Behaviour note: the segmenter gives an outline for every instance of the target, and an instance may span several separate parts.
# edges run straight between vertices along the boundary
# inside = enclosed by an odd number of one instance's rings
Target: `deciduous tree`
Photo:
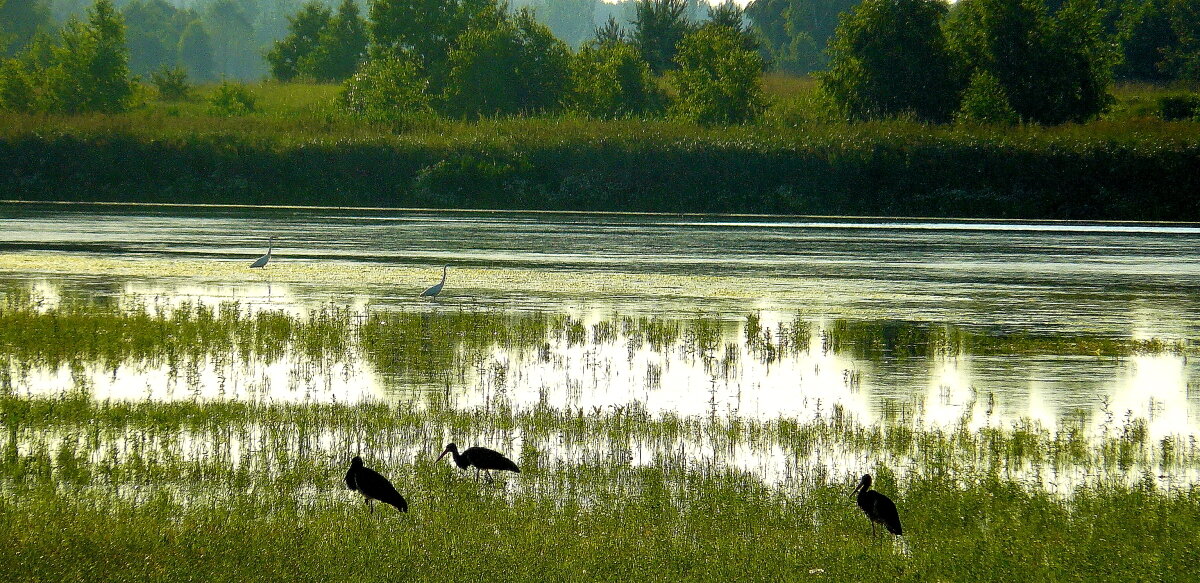
[[[1169,53],[1178,46],[1178,39],[1172,26],[1166,0],[1146,0],[1142,2],[1131,2],[1126,5],[1126,10],[1118,24],[1117,40],[1121,51],[1121,59],[1115,69],[1115,75],[1123,80],[1165,81],[1172,77],[1168,64]]]
[[[288,35],[274,44],[266,56],[273,77],[281,81],[289,81],[306,72],[302,70],[303,61],[310,58],[316,50],[323,30],[328,27],[333,15],[327,6],[319,2],[313,1],[305,4],[297,14],[288,17]]]
[[[186,26],[180,39],[178,48],[179,60],[193,78],[202,81],[214,79],[214,58],[211,39],[201,21],[197,19],[192,21]]]
[[[637,0],[632,42],[656,74],[675,67],[675,56],[678,44],[687,33],[694,29],[694,25],[688,20],[686,14],[688,9],[687,0]]]
[[[365,20],[360,16],[357,3],[353,0],[343,0],[337,12],[324,29],[320,32],[316,48],[301,68],[316,79],[324,81],[339,81],[350,77],[366,55],[368,40]]]
[[[122,14],[126,29],[126,37],[130,52],[130,69],[134,74],[145,75],[160,68],[174,66],[178,60],[177,48],[182,34],[188,23],[197,16],[189,10],[180,10],[164,0],[134,0],[123,7]]]
[[[960,56],[966,71],[986,71],[1003,86],[1013,108],[1023,119],[1048,124],[1087,120],[1101,112],[1111,100],[1108,94],[1113,58],[1099,19],[1099,13],[1094,0],[1067,0],[1052,17],[1041,0],[960,0],[947,28],[951,44]]]
[[[445,79],[449,55],[462,35],[473,25],[478,31],[499,20],[499,10],[495,0],[370,0],[368,29],[374,54],[402,51],[417,58],[423,72],[436,84]]]
[[[752,23],[752,28],[763,43],[763,52],[773,68],[797,74],[805,74],[827,67],[828,59],[825,50],[841,16],[858,4],[861,0],[754,0],[746,6],[746,14]]]
[[[569,52],[565,44],[555,38],[545,26],[535,21],[531,13],[522,11],[514,17],[503,16],[492,26],[480,25],[467,30],[449,55],[449,70],[445,92],[447,110],[451,115],[471,117],[552,112],[561,106],[569,78]]]
[[[134,87],[128,66],[129,51],[125,43],[124,25],[110,0],[97,0],[88,13],[88,21],[70,20],[62,31],[60,44],[52,48],[52,65],[44,71],[44,107],[49,110],[70,113],[95,112],[118,112],[127,109]]]
[[[1200,0],[1168,0],[1167,6],[1172,29],[1178,41],[1177,45],[1165,50],[1167,57],[1165,66],[1171,71],[1176,78],[1192,81],[1200,81]]]
[[[941,28],[941,22],[947,11],[947,4],[941,0],[866,0],[843,18],[830,44],[831,66],[820,78],[821,86],[852,118],[865,119],[911,114],[922,120],[947,121],[957,107],[961,87],[955,74],[955,65]]]
[[[0,56],[15,55],[28,48],[38,32],[49,32],[52,26],[49,4],[46,0],[1,0],[0,5]]]
[[[709,24],[685,36],[680,45],[676,59],[679,66],[674,78],[679,94],[673,110],[682,117],[705,125],[743,123],[754,120],[766,105],[761,84],[763,60],[756,50],[746,48],[739,32],[727,26]]]
[[[608,119],[649,114],[660,111],[666,98],[659,89],[648,65],[631,44],[610,40],[606,42],[597,42],[586,44],[572,57],[571,65],[570,108],[591,117]]]

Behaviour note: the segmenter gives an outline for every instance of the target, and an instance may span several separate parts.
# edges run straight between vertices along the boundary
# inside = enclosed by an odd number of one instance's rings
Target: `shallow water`
[[[461,310],[570,314],[588,327],[632,315],[682,322],[702,316],[725,322],[714,355],[700,358],[683,343],[655,350],[620,335],[579,344],[549,337],[544,350],[496,348],[445,388],[385,373],[364,356],[328,369],[297,359],[203,362],[185,376],[134,361],[113,370],[94,365],[84,372],[96,398],[329,400],[420,399],[423,392],[450,390],[455,403],[466,408],[500,398],[517,406],[545,403],[588,410],[638,403],[655,413],[806,418],[827,415],[836,404],[865,422],[903,414],[930,425],[1001,425],[1026,417],[1052,426],[1058,418],[1083,412],[1097,429],[1127,415],[1146,418],[1152,435],[1200,434],[1200,370],[1186,354],[1169,352],[1122,357],[1068,354],[920,356],[864,355],[823,349],[821,336],[837,319],[955,327],[990,334],[1179,340],[1200,340],[1200,228],[1188,225],[952,222],[582,214],[4,204],[0,206],[0,284],[30,287],[50,302],[61,296],[86,296],[167,308],[182,301],[237,302],[251,309],[280,309],[301,314],[329,303],[365,311],[398,310],[445,313]],[[812,325],[810,347],[768,359],[750,348],[743,324],[754,313],[769,327],[799,319]],[[38,367],[14,377],[18,393],[53,394],[78,384],[78,372]],[[416,297],[423,288],[437,281],[443,265],[450,265],[446,289],[435,301]],[[273,234],[278,237],[271,264],[264,271],[248,269]]]

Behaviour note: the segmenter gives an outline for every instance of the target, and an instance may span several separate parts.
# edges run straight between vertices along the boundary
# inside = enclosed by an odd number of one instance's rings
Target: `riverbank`
[[[1200,124],[1134,120],[1052,128],[983,128],[937,127],[908,123],[766,125],[709,129],[666,121],[597,121],[566,119],[498,120],[473,123],[427,120],[389,129],[317,114],[287,118],[172,117],[155,110],[112,116],[55,118],[8,116],[0,135],[0,199],[399,207],[849,215],[1102,220],[1200,220]]]

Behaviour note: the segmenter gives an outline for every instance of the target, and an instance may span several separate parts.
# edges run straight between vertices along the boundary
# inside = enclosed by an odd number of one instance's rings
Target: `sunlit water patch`
[[[1150,437],[1197,434],[1197,396],[1191,388],[1197,372],[1191,344],[1145,340],[1080,337],[1040,338],[997,336],[912,322],[770,321],[757,314],[732,319],[698,316],[684,320],[596,315],[587,320],[558,315],[455,310],[439,312],[358,311],[330,306],[303,316],[248,310],[235,303],[211,308],[194,303],[159,309],[67,305],[50,309],[30,296],[28,305],[10,304],[2,354],[5,392],[18,395],[49,396],[81,390],[101,401],[237,400],[259,402],[400,402],[419,407],[437,399],[465,409],[501,404],[519,409],[546,406],[589,413],[634,406],[656,414],[765,420],[781,417],[821,419],[838,409],[866,422],[897,420],[932,428],[963,424],[974,429],[1031,419],[1053,429],[1060,418],[1083,415],[1097,433],[1124,416],[1146,419]]]
[[[439,301],[444,305],[556,311],[575,310],[686,316],[696,311],[805,313],[817,318],[880,318],[1003,327],[1007,330],[1049,333],[1078,330],[1125,336],[1133,325],[1156,337],[1194,337],[1200,317],[1200,235],[1194,226],[1172,225],[846,220],[777,220],[749,217],[471,212],[429,212],[349,209],[156,207],[120,205],[5,205],[0,205],[0,280],[45,279],[63,288],[100,294],[145,293],[151,296],[197,295],[280,307],[329,303],[413,307],[421,290],[439,280],[441,265],[451,265],[449,282]],[[278,236],[272,264],[260,272],[247,266],[264,251],[270,234]]]

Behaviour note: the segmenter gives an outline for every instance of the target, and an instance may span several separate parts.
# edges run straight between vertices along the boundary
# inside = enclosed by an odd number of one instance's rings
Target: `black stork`
[[[896,506],[890,498],[876,491],[871,490],[872,478],[870,474],[864,474],[854,491],[857,495],[857,504],[870,520],[872,524],[872,532],[875,533],[875,523],[883,524],[890,533],[897,535],[902,535],[903,531]]]
[[[355,455],[345,477],[345,481],[350,490],[355,490],[363,495],[369,508],[373,514],[372,500],[377,500],[392,505],[402,512],[407,512],[408,505],[405,499],[397,491],[389,480],[371,468],[365,467],[362,458]]]
[[[449,443],[436,461],[440,461],[448,453],[452,454],[455,464],[462,469],[466,469],[470,466],[476,467],[476,480],[478,480],[480,470],[487,471],[488,482],[492,481],[490,470],[505,471],[511,471],[520,474],[520,470],[516,464],[502,454],[489,448],[474,446],[467,449],[460,454],[455,443]]]

